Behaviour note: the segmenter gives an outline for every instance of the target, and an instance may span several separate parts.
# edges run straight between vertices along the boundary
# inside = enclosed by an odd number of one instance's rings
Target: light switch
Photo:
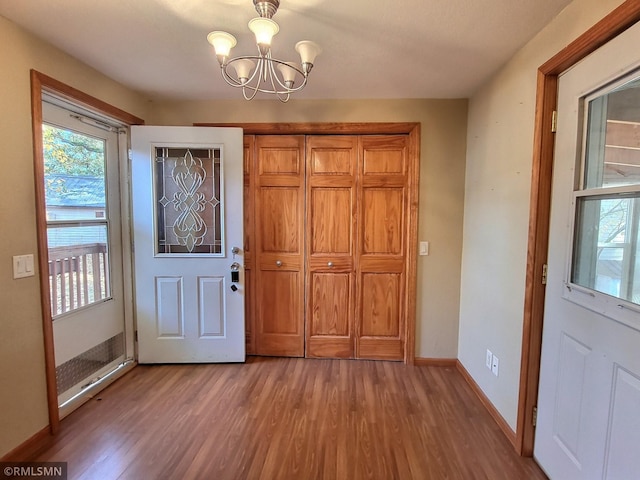
[[[27,277],[34,275],[34,255],[32,254],[25,255],[13,256],[13,278],[15,279]]]
[[[427,241],[421,241],[419,245],[419,254],[422,255],[429,255],[429,242]]]

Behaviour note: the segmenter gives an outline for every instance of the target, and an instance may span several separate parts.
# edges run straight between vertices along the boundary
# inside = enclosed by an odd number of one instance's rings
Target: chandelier
[[[215,31],[208,34],[207,40],[214,48],[221,70],[222,77],[230,86],[241,88],[245,100],[252,100],[258,92],[276,95],[281,102],[288,102],[291,93],[297,92],[305,87],[316,56],[321,53],[321,48],[315,43],[311,41],[300,41],[295,46],[295,50],[300,56],[301,64],[279,60],[272,57],[271,50],[271,43],[273,36],[279,32],[279,26],[272,18],[279,6],[280,0],[252,0],[259,16],[249,21],[248,26],[255,36],[259,55],[249,55],[230,58],[230,52],[237,42],[236,38],[229,33],[222,31]],[[235,75],[230,71],[229,67],[233,67]]]

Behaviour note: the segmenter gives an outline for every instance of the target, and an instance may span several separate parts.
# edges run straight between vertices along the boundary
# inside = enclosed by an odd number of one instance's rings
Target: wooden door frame
[[[30,70],[31,86],[32,138],[33,144],[37,239],[41,310],[42,314],[45,361],[45,370],[49,424],[49,430],[51,434],[57,433],[60,423],[58,404],[52,318],[50,306],[50,289],[48,276],[43,272],[48,272],[48,254],[46,212],[44,183],[40,180],[44,178],[43,139],[42,141],[42,98],[43,92],[49,92],[66,99],[73,103],[85,106],[92,110],[98,111],[129,125],[144,124],[144,120],[126,112],[35,70]]]
[[[533,424],[533,412],[537,402],[544,316],[545,286],[542,282],[543,267],[547,262],[553,163],[554,157],[555,135],[552,131],[552,116],[557,107],[558,76],[640,20],[640,0],[627,0],[538,68],[537,79],[536,106],[527,258],[519,396],[515,441],[515,447],[519,454],[525,456],[533,456],[535,432]]]
[[[416,318],[418,215],[421,124],[416,122],[390,123],[383,122],[375,123],[346,123],[331,122],[327,123],[194,123],[194,126],[225,127],[242,127],[245,135],[382,135],[403,134],[408,136],[409,184],[409,224],[407,258],[407,290],[406,307],[407,319],[405,329],[405,342],[404,363],[413,365],[415,360],[415,340]]]

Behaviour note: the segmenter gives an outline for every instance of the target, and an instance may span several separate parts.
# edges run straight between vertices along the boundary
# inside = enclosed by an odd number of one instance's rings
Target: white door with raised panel
[[[243,134],[240,128],[167,127],[132,126],[132,186],[137,333],[139,363],[182,363],[243,362],[245,358],[244,296],[243,279]]]
[[[636,25],[589,56],[559,78],[558,114],[550,228],[547,283],[534,457],[552,480],[612,479],[627,480],[640,478],[640,72],[640,26]]]

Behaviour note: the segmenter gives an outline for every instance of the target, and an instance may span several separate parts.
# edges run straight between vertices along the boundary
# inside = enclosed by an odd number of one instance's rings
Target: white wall
[[[527,243],[535,107],[536,79],[538,67],[620,4],[622,0],[575,0],[521,50],[488,82],[470,99],[467,132],[467,152],[458,356],[461,362],[508,423],[515,431],[517,412],[521,351]],[[500,360],[499,376],[495,377],[485,366],[485,349],[490,349]]]

